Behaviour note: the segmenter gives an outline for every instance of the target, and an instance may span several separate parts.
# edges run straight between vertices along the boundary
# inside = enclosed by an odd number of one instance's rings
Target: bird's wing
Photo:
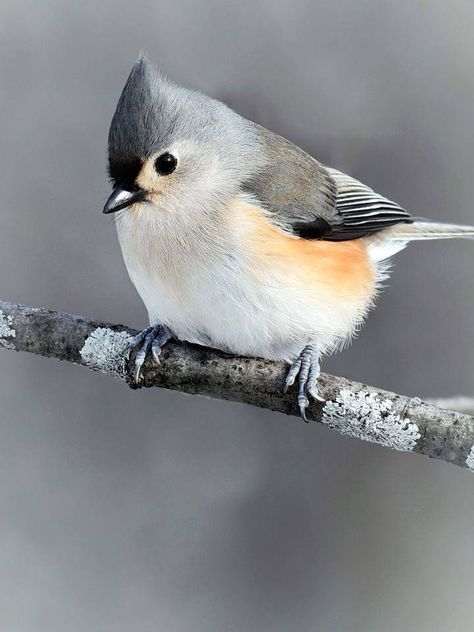
[[[328,172],[335,181],[337,192],[335,204],[335,213],[337,220],[331,227],[331,229],[327,234],[322,236],[324,239],[336,241],[362,237],[402,222],[412,222],[413,218],[409,213],[396,203],[391,201],[375,192],[368,186],[345,174],[334,169],[328,168]]]
[[[335,241],[348,240],[362,237],[399,223],[413,221],[410,214],[397,204],[374,192],[371,188],[352,178],[334,169],[326,168],[298,147],[281,137],[258,126],[257,131],[265,148],[266,162],[257,175],[245,185],[245,190],[257,198],[270,213],[270,218],[282,228],[305,239],[322,239]]]

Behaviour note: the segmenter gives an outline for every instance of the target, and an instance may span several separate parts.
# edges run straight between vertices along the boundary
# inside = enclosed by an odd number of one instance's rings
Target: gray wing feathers
[[[243,188],[257,198],[270,213],[275,223],[294,234],[304,238],[337,241],[368,237],[368,243],[376,259],[384,259],[398,251],[411,240],[459,237],[474,238],[474,227],[445,224],[416,219],[398,204],[380,195],[368,186],[336,169],[326,168],[298,147],[285,139],[255,124],[254,130],[266,158],[263,166]]]
[[[337,191],[335,210],[342,220],[327,238],[332,239],[348,239],[363,236],[389,227],[402,222],[412,222],[412,216],[399,205],[376,193],[370,187],[347,175],[329,167],[328,171],[336,183]]]
[[[263,150],[266,157],[265,163],[254,177],[245,184],[245,190],[253,195],[273,214],[277,223],[291,229],[294,224],[333,221],[336,195],[336,186],[327,169],[294,144],[256,124],[255,128],[258,137],[263,146]]]
[[[270,213],[275,223],[301,237],[310,239],[345,240],[362,237],[399,223],[412,221],[410,214],[397,204],[376,193],[368,186],[334,169],[326,168],[298,147],[285,139],[259,126],[254,126],[266,158],[265,163],[245,186],[245,190],[257,198]]]

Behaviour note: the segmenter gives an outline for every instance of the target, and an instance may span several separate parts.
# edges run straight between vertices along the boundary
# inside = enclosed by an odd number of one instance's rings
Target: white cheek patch
[[[420,436],[418,426],[407,418],[402,418],[397,414],[392,412],[393,404],[391,400],[381,398],[373,393],[365,391],[354,393],[347,389],[343,389],[339,393],[335,401],[327,402],[322,411],[322,422],[337,430],[342,434],[382,445],[400,451],[413,451]]]
[[[126,353],[127,345],[134,339],[125,331],[120,332],[107,328],[97,328],[88,336],[80,352],[81,357],[85,365],[94,370],[109,374],[121,378],[125,378],[126,372],[126,362],[127,358]]]

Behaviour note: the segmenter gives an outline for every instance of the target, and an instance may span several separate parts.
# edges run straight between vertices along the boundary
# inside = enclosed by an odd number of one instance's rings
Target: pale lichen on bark
[[[15,330],[11,327],[13,319],[11,315],[5,315],[1,309],[0,311],[0,347],[12,349],[15,349],[15,347],[11,340],[7,340],[13,338],[17,335],[16,334]]]
[[[103,327],[98,327],[87,337],[83,346],[80,350],[81,357],[86,365],[94,370],[122,378],[126,377],[126,366],[127,360],[126,353],[127,345],[131,342],[132,338],[126,331],[115,331],[109,328]]]
[[[470,470],[474,472],[474,444],[471,448],[469,453],[467,457],[466,458],[466,465]]]
[[[439,408],[416,398],[410,398],[340,377],[322,374],[319,380],[319,391],[326,404],[312,403],[307,413],[308,419],[333,428],[340,433],[400,450],[412,451],[453,463],[465,468],[474,469],[474,418],[468,415]],[[160,367],[149,360],[144,364],[143,379],[140,386],[165,388],[248,404],[290,415],[299,416],[294,389],[284,396],[282,391],[288,367],[284,364],[267,361],[260,358],[233,357],[211,349],[171,341],[163,349]],[[136,331],[122,325],[114,325],[75,315],[0,301],[0,346],[19,351],[25,351],[72,362],[126,381],[134,388],[138,388],[128,378],[126,348]],[[298,427],[302,432],[306,430],[305,424],[300,421]]]
[[[321,421],[343,434],[385,446],[399,451],[413,451],[420,436],[419,428],[406,417],[402,417],[393,411],[393,403],[390,399],[377,397],[373,392],[360,391],[356,393],[343,388],[338,394],[335,400],[327,402],[323,408]]]

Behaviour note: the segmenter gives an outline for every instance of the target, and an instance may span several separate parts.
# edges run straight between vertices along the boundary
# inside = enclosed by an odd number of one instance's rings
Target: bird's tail
[[[474,238],[474,226],[435,222],[423,219],[417,219],[412,223],[399,224],[386,231],[386,238],[393,240],[411,241],[416,240],[449,239],[452,238],[466,238],[470,239]]]
[[[379,232],[368,238],[371,257],[376,261],[380,261],[388,258],[405,248],[409,241],[459,238],[474,239],[474,226],[435,222],[428,220],[417,218],[413,223],[401,223]]]

